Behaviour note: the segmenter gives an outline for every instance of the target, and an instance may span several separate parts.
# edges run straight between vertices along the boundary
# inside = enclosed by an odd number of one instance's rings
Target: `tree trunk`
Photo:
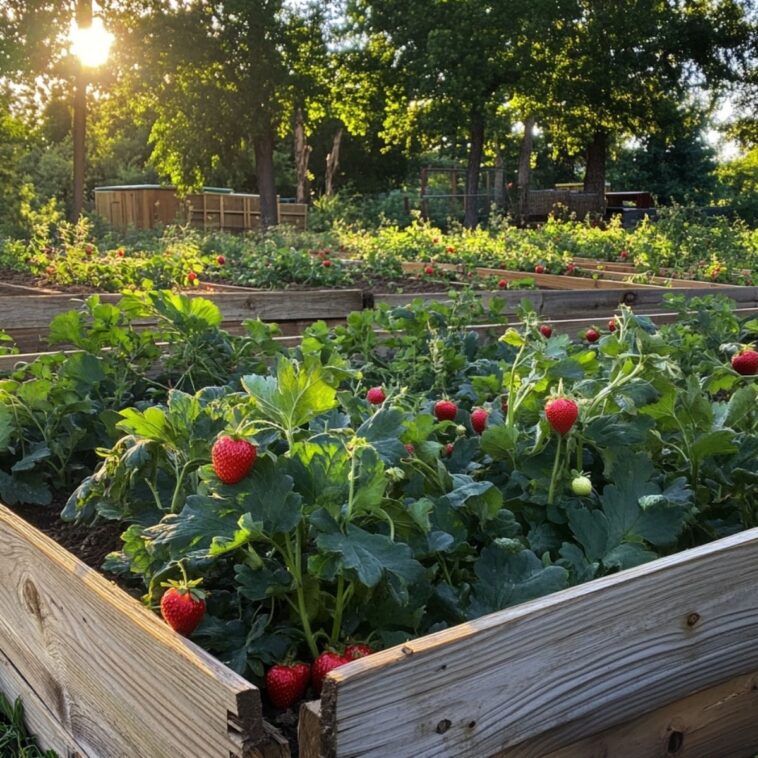
[[[332,151],[327,155],[326,162],[325,187],[325,196],[331,196],[334,192],[334,180],[339,163],[339,155],[343,130],[341,127],[334,136]]]
[[[501,151],[499,145],[496,145],[495,152],[495,167],[494,178],[493,199],[497,208],[502,211],[505,207],[505,165],[503,156]]]
[[[535,118],[529,115],[524,122],[524,131],[520,147],[517,178],[518,190],[519,215],[521,223],[525,223],[529,214],[528,202],[531,171],[531,157],[533,149]]]
[[[278,209],[274,165],[274,135],[273,130],[267,130],[264,134],[254,138],[254,148],[258,186],[260,197],[260,219],[261,229],[276,225],[278,221]]]
[[[604,200],[605,188],[607,142],[607,136],[605,132],[597,131],[594,135],[592,141],[587,149],[586,171],[584,182],[584,192],[599,194]]]
[[[309,196],[308,166],[310,155],[312,150],[311,146],[307,144],[306,139],[305,128],[302,110],[298,108],[295,115],[294,142],[294,146],[297,180],[296,201],[299,203],[309,203]]]
[[[464,226],[470,229],[476,228],[478,224],[478,200],[480,175],[485,133],[484,120],[482,114],[474,114],[471,124],[471,140],[469,156],[466,174]]]

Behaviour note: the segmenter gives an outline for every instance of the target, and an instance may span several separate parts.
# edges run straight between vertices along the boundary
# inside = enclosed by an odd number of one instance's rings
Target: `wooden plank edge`
[[[321,700],[302,702],[299,712],[298,723],[298,758],[320,758],[321,752]]]

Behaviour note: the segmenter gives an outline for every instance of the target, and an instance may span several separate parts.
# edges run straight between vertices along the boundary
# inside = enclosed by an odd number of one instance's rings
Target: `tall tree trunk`
[[[274,165],[274,134],[273,129],[270,129],[253,140],[256,165],[256,170],[260,200],[260,219],[261,227],[265,228],[278,224],[278,209]]]
[[[478,225],[478,203],[479,185],[485,133],[484,117],[477,113],[473,115],[471,123],[470,148],[466,173],[464,227],[472,229]]]
[[[519,155],[517,180],[518,188],[518,200],[519,206],[518,210],[521,222],[524,223],[529,215],[529,209],[528,205],[531,170],[531,157],[533,149],[535,119],[534,116],[528,116],[524,122],[524,132],[522,138]]]
[[[297,180],[296,201],[299,203],[309,203],[309,196],[308,167],[310,155],[312,150],[311,146],[307,144],[306,139],[304,120],[302,110],[298,108],[295,115],[294,140],[294,146]]]
[[[342,137],[344,129],[340,128],[334,136],[332,151],[327,155],[326,162],[325,187],[325,196],[331,196],[334,192],[334,180],[339,163],[339,156]]]
[[[607,134],[602,131],[596,131],[587,149],[586,160],[586,170],[584,182],[584,192],[589,192],[601,195],[604,200],[606,169],[607,141]]]
[[[496,145],[495,152],[495,168],[494,177],[493,200],[497,208],[502,211],[505,206],[505,165],[503,156],[501,151],[499,145]]]

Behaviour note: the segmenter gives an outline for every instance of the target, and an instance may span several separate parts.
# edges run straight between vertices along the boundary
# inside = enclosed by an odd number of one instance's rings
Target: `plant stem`
[[[561,453],[563,441],[562,435],[559,435],[554,462],[548,496],[548,505],[552,505],[554,501],[555,489],[560,468]]]
[[[303,587],[302,576],[302,563],[300,530],[299,525],[296,532],[296,544],[294,553],[291,540],[289,533],[285,535],[285,545],[288,567],[293,576],[295,582],[297,602],[297,607],[303,629],[304,635],[310,652],[314,659],[318,656],[318,649],[313,634],[307,612]]]
[[[335,610],[330,641],[332,645],[336,645],[339,639],[341,628],[344,605],[345,594],[344,589],[344,575],[341,573],[338,578]]]

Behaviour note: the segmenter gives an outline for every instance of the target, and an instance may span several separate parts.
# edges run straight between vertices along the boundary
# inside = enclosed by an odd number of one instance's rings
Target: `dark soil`
[[[77,525],[62,521],[59,515],[65,503],[65,498],[58,498],[49,506],[27,505],[17,505],[12,507],[13,511],[75,555],[90,567],[100,570],[106,555],[122,547],[120,536],[123,531],[123,525],[116,522],[104,522],[95,526]]]
[[[38,277],[28,272],[22,272],[7,268],[0,268],[0,284],[4,283],[41,289],[52,290],[62,293],[81,294],[90,294],[98,291],[95,287],[80,285],[72,285],[63,287],[53,282],[49,281],[44,277]]]

